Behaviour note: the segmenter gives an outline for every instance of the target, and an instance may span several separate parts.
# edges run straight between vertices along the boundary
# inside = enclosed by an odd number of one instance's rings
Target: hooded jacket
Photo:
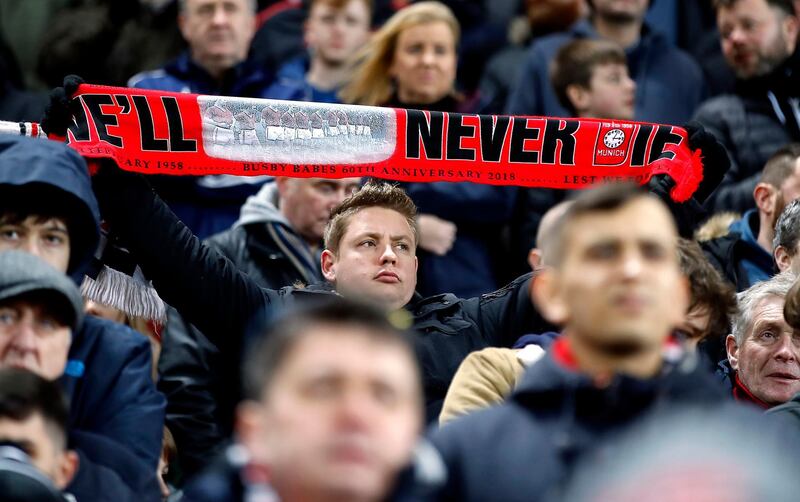
[[[319,257],[313,254],[304,240],[292,227],[278,207],[278,191],[275,183],[268,183],[255,195],[248,198],[241,210],[240,217],[232,228],[208,238],[205,242],[236,265],[238,269],[246,273],[263,287],[277,289],[297,283],[311,284],[322,280],[319,264]]]
[[[768,75],[737,81],[735,93],[715,97],[705,102],[697,111],[695,119],[718,138],[729,154],[731,165],[719,187],[707,202],[715,211],[728,210],[743,212],[756,206],[752,195],[764,165],[771,155],[787,143],[800,140],[800,49]]]
[[[288,303],[308,300],[319,294],[332,294],[332,285],[325,283],[304,288],[265,289],[213,250],[203,244],[181,223],[164,203],[148,186],[143,177],[124,172],[113,166],[105,166],[94,179],[96,192],[104,215],[114,227],[125,244],[137,257],[146,275],[151,278],[161,297],[175,307],[204,333],[223,352],[241,357],[245,332],[261,318],[271,316]],[[491,346],[510,346],[523,334],[554,330],[534,308],[529,293],[532,274],[526,274],[498,291],[465,300],[449,293],[423,298],[417,293],[404,308],[412,317],[417,334],[415,345],[422,370],[428,421],[438,418],[447,388],[461,361],[472,351]]]
[[[716,410],[734,406],[712,376],[687,360],[675,366],[666,366],[659,376],[645,380],[617,374],[606,388],[598,388],[588,376],[568,367],[554,355],[559,347],[555,347],[528,370],[507,403],[457,419],[432,433],[432,441],[440,452],[448,469],[448,482],[436,500],[469,501],[501,500],[505,502],[548,500],[559,500],[559,495],[576,463],[608,439],[634,425],[664,412],[673,412],[681,407],[695,407]]]
[[[68,443],[80,455],[80,464],[77,474],[66,490],[81,500],[104,501],[155,500],[159,493],[155,473],[160,453],[165,403],[163,396],[157,392],[151,378],[151,351],[149,341],[142,335],[125,326],[86,315],[80,328],[73,332],[66,370],[60,381],[69,399]],[[82,279],[97,246],[99,235],[99,214],[85,162],[76,152],[60,143],[30,138],[3,136],[0,140],[0,200],[4,201],[4,211],[26,210],[36,214],[44,210],[67,217],[70,240],[70,260],[67,272],[76,282]]]
[[[625,50],[630,75],[637,85],[635,103],[635,120],[680,125],[688,120],[705,97],[705,85],[701,70],[689,55],[671,45],[663,36],[644,25],[639,42]],[[549,79],[549,66],[559,49],[571,40],[581,38],[599,38],[598,34],[587,19],[576,23],[566,32],[549,35],[536,40],[531,46],[507,106],[508,114],[565,117],[570,115],[558,101]]]

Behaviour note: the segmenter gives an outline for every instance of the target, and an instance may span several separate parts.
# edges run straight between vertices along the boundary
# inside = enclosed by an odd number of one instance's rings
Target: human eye
[[[613,243],[601,243],[589,247],[587,254],[590,259],[601,260],[613,259],[619,254],[619,246]]]
[[[778,338],[778,334],[775,332],[771,330],[764,330],[760,332],[759,331],[758,338],[763,341],[770,343],[774,341]]]
[[[375,247],[376,243],[374,239],[365,239],[359,243],[359,246],[364,247]]]
[[[667,256],[666,249],[661,245],[657,243],[644,243],[641,247],[642,253],[644,257],[650,260],[660,260]]]
[[[16,320],[18,316],[15,310],[9,307],[0,307],[0,325],[7,326],[13,324]]]
[[[379,403],[387,407],[392,407],[398,402],[398,393],[396,389],[391,386],[384,383],[379,383],[374,385],[373,386],[372,394],[375,400]]]
[[[60,232],[51,232],[43,235],[43,239],[45,243],[51,246],[60,246],[65,244],[66,240],[65,236]]]
[[[409,244],[403,241],[400,241],[395,244],[396,248],[402,251],[409,251],[411,248]]]
[[[332,397],[336,394],[338,386],[334,378],[318,378],[310,381],[305,385],[304,392],[305,395],[313,399],[324,399]]]
[[[0,239],[11,241],[16,241],[21,237],[20,232],[18,228],[13,226],[2,226],[0,229]]]

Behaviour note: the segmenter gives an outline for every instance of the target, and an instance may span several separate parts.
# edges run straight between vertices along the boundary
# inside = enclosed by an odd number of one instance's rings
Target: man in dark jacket
[[[530,367],[508,402],[495,408],[475,413],[442,427],[431,437],[448,467],[448,482],[439,500],[479,501],[483,500],[528,501],[558,498],[575,463],[607,439],[660,409],[676,409],[687,405],[717,409],[725,400],[724,392],[693,358],[666,364],[663,352],[671,330],[682,321],[688,302],[688,285],[678,266],[676,226],[662,202],[631,186],[608,186],[581,195],[570,207],[546,246],[547,255],[555,257],[533,284],[533,296],[547,318],[564,326],[562,336],[539,362]]]
[[[800,98],[800,55],[796,50],[798,34],[800,27],[792,0],[720,0],[715,2],[722,49],[727,62],[737,75],[735,93],[716,97],[705,102],[697,111],[694,118],[720,139],[731,157],[732,165],[721,185],[708,203],[716,210],[733,210],[741,213],[754,206],[751,195],[766,161],[780,147],[791,141],[800,141],[798,98]]]
[[[746,211],[740,218],[729,225],[727,234],[700,243],[711,263],[741,292],[757,282],[767,280],[776,272],[773,258],[775,226],[786,205],[800,197],[800,144],[789,144],[775,152],[766,163],[762,171],[758,176],[758,182],[752,192],[751,198],[755,201],[757,208]]]
[[[70,401],[69,446],[79,452],[80,468],[67,490],[81,499],[119,501],[160,496],[155,475],[161,446],[165,402],[151,379],[151,352],[149,340],[127,327],[87,315],[80,328],[73,333],[66,366],[60,379]],[[19,249],[36,255],[77,282],[81,280],[97,246],[99,235],[99,215],[85,163],[72,149],[55,142],[3,135],[0,139],[0,200],[4,201],[0,215],[0,250]]]
[[[321,267],[326,283],[314,284],[304,288],[264,289],[198,240],[148,187],[144,179],[106,165],[95,179],[95,190],[104,215],[136,256],[146,275],[151,278],[162,298],[176,308],[224,352],[240,357],[246,329],[256,314],[272,315],[285,304],[333,293],[361,298],[390,310],[406,309],[419,333],[415,341],[422,368],[428,420],[434,420],[438,416],[446,390],[461,360],[471,351],[490,346],[511,346],[522,334],[552,330],[532,305],[529,293],[531,274],[521,277],[502,289],[478,298],[462,299],[448,293],[424,299],[415,293],[417,236],[414,204],[403,191],[386,184],[368,184],[333,211],[325,237],[325,249],[322,253]],[[173,249],[166,255],[163,249]]]
[[[282,178],[264,185],[256,195],[250,197],[242,207],[239,219],[232,228],[207,239],[206,244],[215,249],[264,287],[274,289],[291,286],[299,282],[310,284],[319,282],[322,278],[319,268],[319,259],[325,226],[329,219],[331,210],[358,188],[360,178],[329,179],[313,178]]]
[[[266,98],[266,89],[272,84],[272,74],[261,67],[247,61],[248,50],[256,28],[256,0],[180,0],[178,24],[189,47],[187,51],[161,69],[137,74],[128,81],[128,87],[200,94]],[[238,177],[221,175],[196,178],[162,178],[156,186],[182,220],[202,238],[229,228],[236,219],[239,208],[247,197],[256,193],[264,177]],[[225,133],[232,137],[240,132],[232,116],[227,121]]]
[[[688,54],[670,45],[662,35],[651,30],[643,21],[649,0],[619,2],[612,0],[593,0],[590,18],[576,23],[567,32],[550,35],[537,40],[532,44],[506,108],[509,114],[547,116],[568,116],[567,111],[558,101],[549,80],[549,65],[558,50],[568,42],[576,38],[604,38],[612,40],[624,48],[627,56],[630,76],[636,83],[635,120],[674,124],[683,124],[690,118],[705,96],[704,81],[700,68]]]

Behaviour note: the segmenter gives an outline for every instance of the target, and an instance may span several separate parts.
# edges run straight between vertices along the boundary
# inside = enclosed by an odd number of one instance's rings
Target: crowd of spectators
[[[667,195],[674,182],[664,173],[643,186],[621,183],[574,191],[463,182],[388,182],[358,177],[337,179],[218,175],[197,177],[132,174],[107,159],[88,165],[72,148],[55,141],[0,135],[0,499],[12,501],[381,501],[796,500],[800,459],[800,233],[800,0],[488,0],[484,1],[320,0],[57,0],[26,2],[0,0],[0,121],[42,121],[48,133],[63,137],[70,122],[52,88],[69,95],[78,75],[90,83],[173,92],[450,112],[640,121],[684,127],[689,148],[703,155],[704,180],[691,199],[678,204]],[[212,105],[205,111],[215,125],[215,140],[240,144],[301,134],[297,116],[264,110],[259,120]],[[325,125],[334,132],[370,128],[328,108]]]

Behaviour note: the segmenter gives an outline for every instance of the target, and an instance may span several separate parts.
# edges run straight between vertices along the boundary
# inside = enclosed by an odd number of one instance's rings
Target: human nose
[[[213,25],[219,25],[226,24],[228,20],[228,15],[223,5],[215,6],[213,15],[212,20]]]
[[[797,361],[798,357],[797,353],[798,349],[795,345],[792,334],[791,333],[782,335],[779,340],[779,344],[774,355],[775,359],[785,362]]]
[[[372,405],[367,397],[361,392],[352,390],[343,394],[338,404],[337,411],[339,422],[346,428],[352,430],[361,430],[367,427],[370,421],[369,416]]]
[[[42,257],[43,255],[42,250],[38,243],[38,240],[34,238],[25,238],[20,240],[19,249],[38,257]]]
[[[433,50],[429,49],[426,49],[422,51],[421,57],[421,61],[423,65],[430,66],[434,64],[436,56]]]
[[[387,243],[384,247],[383,252],[381,256],[381,263],[396,263],[397,259],[397,256],[395,252],[391,243]]]
[[[34,351],[36,346],[35,342],[36,334],[32,320],[27,318],[21,318],[13,325],[13,332],[12,345],[14,349],[20,352],[27,352]]]
[[[641,274],[643,267],[643,260],[639,253],[635,252],[629,252],[622,255],[621,269],[621,273],[624,278],[636,278]]]

